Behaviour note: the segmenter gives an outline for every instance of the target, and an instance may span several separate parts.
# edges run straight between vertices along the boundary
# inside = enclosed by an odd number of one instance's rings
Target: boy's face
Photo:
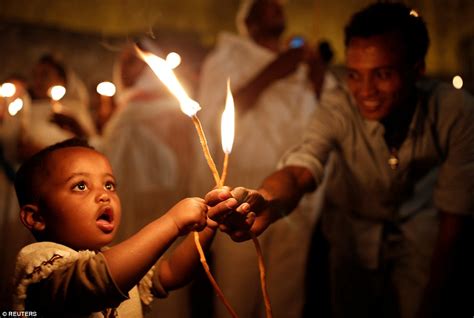
[[[351,39],[346,52],[346,64],[348,72],[347,80],[348,86],[352,93],[357,103],[358,108],[362,116],[370,120],[380,120],[387,116],[393,109],[407,102],[416,80],[416,75],[415,68],[409,66],[404,57],[403,44],[400,38],[394,35],[386,34],[388,35],[379,35],[366,38],[358,37]]]
[[[47,162],[46,178],[41,186],[39,208],[45,223],[44,235],[45,239],[66,245],[77,250],[82,249],[97,250],[111,242],[118,228],[121,217],[121,210],[120,201],[115,188],[115,180],[113,176],[111,167],[105,156],[91,149],[79,147],[71,147],[58,150],[51,154]]]

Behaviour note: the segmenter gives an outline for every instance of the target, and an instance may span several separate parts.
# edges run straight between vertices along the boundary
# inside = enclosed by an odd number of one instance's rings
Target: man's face
[[[120,201],[115,188],[115,182],[109,162],[103,155],[91,149],[79,147],[71,147],[55,151],[48,160],[45,180],[41,185],[41,190],[39,208],[45,222],[44,239],[63,244],[75,249],[86,249],[97,250],[111,242],[118,228],[121,217],[121,210]]]
[[[65,86],[65,82],[56,69],[51,65],[47,63],[41,62],[34,66],[32,73],[32,85],[31,87],[35,98],[42,99],[48,98],[48,92],[49,88],[55,85],[60,85]]]
[[[280,36],[284,32],[286,25],[286,20],[283,9],[282,5],[278,1],[274,0],[268,0],[264,1],[260,1],[257,5],[258,17],[254,21],[250,22],[249,29],[255,29],[255,31],[258,35],[273,36]]]
[[[370,120],[380,120],[387,116],[392,110],[406,103],[414,86],[416,78],[415,70],[413,66],[409,66],[405,58],[401,41],[396,35],[378,35],[366,38],[358,37],[351,39],[346,51],[347,80],[348,86],[352,93],[357,103],[358,108],[362,116]]]

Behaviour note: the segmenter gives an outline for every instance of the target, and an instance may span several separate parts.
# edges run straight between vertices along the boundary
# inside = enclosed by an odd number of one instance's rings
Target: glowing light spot
[[[55,85],[57,86],[53,86],[48,90],[48,94],[54,101],[58,101],[62,98],[63,98],[66,92],[66,88],[60,85]]]
[[[3,83],[0,87],[0,95],[3,97],[11,97],[15,94],[16,90],[15,85],[11,83]]]
[[[98,93],[105,96],[110,96],[108,97],[114,96],[116,92],[116,88],[114,84],[110,82],[106,81],[107,82],[102,82],[98,84],[96,89],[97,93]]]
[[[23,100],[19,98],[17,98],[12,102],[10,103],[8,107],[8,111],[11,116],[15,116],[23,107]]]
[[[409,14],[412,16],[417,17],[419,17],[419,14],[416,10],[412,9]]]
[[[181,61],[181,58],[179,54],[174,52],[170,52],[166,57],[166,61],[171,69],[173,69],[180,65]]]
[[[463,86],[463,78],[462,80],[461,76],[457,75],[453,77],[452,82],[453,86],[457,89],[461,89]]]

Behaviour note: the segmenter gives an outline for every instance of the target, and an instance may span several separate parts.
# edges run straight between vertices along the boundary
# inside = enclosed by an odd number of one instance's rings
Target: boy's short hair
[[[377,35],[383,35],[389,33],[398,34],[405,45],[406,58],[408,63],[416,63],[420,61],[424,61],[429,45],[429,37],[425,22],[418,14],[408,7],[401,3],[375,3],[354,14],[345,28],[345,46],[347,48],[352,38],[357,37],[361,37],[365,38]]]
[[[54,144],[43,149],[25,161],[20,167],[15,176],[14,184],[17,197],[20,207],[28,204],[37,203],[39,199],[39,195],[40,183],[47,172],[48,159],[51,155],[51,154],[60,149],[75,147],[79,147],[88,148],[94,150],[94,148],[89,145],[85,139],[73,138]]]

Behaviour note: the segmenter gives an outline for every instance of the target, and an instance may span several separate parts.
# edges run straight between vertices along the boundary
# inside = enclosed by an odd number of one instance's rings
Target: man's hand
[[[268,226],[271,222],[264,212],[267,203],[263,196],[258,191],[248,189],[241,187],[236,188],[231,191],[227,186],[210,191],[205,198],[206,203],[210,206],[209,213],[209,217],[219,223],[220,230],[228,234],[235,241],[243,241],[251,238],[250,232],[257,234],[261,234]]]

